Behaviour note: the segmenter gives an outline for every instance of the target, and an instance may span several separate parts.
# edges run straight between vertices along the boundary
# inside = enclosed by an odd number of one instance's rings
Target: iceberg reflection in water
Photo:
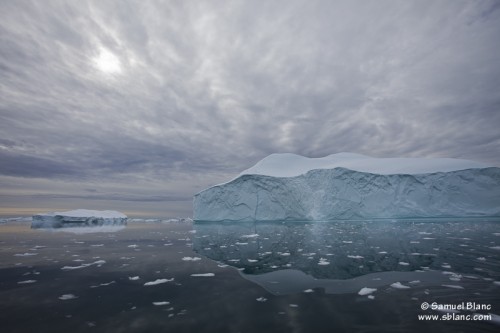
[[[260,285],[274,295],[298,293],[308,289],[323,288],[326,294],[358,293],[362,288],[379,288],[383,287],[402,288],[408,286],[429,287],[433,286],[474,291],[484,288],[498,287],[500,276],[500,248],[494,246],[500,238],[500,224],[498,220],[477,219],[471,220],[420,220],[348,221],[300,223],[296,222],[201,222],[193,224],[196,235],[193,245],[195,251],[214,260],[240,269],[241,276]]]

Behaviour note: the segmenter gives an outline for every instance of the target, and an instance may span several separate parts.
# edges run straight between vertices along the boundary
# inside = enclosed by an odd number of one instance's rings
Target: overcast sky
[[[290,152],[314,158],[345,151],[380,157],[449,157],[470,159],[500,166],[500,1],[309,1],[35,1],[2,0],[0,10],[0,215],[24,215],[56,209],[116,209],[135,216],[192,216],[192,195],[211,185],[228,180],[271,153]]]

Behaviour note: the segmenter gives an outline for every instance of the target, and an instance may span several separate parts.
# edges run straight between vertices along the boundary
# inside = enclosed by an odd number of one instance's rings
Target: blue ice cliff
[[[293,154],[272,154],[227,183],[220,184],[201,191],[194,196],[194,212],[193,217],[195,221],[268,221],[283,220],[296,221],[352,219],[401,218],[478,217],[500,216],[500,168],[466,160],[446,158],[376,158],[350,153],[339,153],[320,158],[309,158]]]

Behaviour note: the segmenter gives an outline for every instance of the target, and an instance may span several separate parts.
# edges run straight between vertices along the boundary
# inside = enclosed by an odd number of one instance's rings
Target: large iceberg
[[[272,154],[228,182],[211,187],[194,195],[194,210],[193,219],[199,221],[261,221],[284,220],[298,221],[350,219],[466,217],[500,216],[500,168],[472,161],[447,158],[424,159],[420,158],[377,158],[351,153],[339,153],[320,158],[309,158],[293,154]]]
[[[127,221],[127,216],[119,212],[107,210],[101,211],[81,209],[62,212],[53,212],[34,215],[32,218],[32,228],[55,228],[79,226],[86,226],[91,227],[93,226],[126,225]]]

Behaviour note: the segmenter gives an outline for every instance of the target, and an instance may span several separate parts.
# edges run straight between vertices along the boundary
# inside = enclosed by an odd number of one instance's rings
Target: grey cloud
[[[0,3],[0,132],[0,175],[59,179],[71,185],[72,180],[102,181],[111,187],[119,183],[132,192],[141,183],[162,182],[169,194],[177,191],[187,198],[191,191],[232,177],[270,153],[289,152],[315,157],[342,151],[350,151],[377,156],[442,156],[475,159],[500,166],[500,138],[497,133],[500,126],[500,72],[497,37],[500,32],[500,13],[497,1],[334,1],[219,1],[185,2],[88,1],[72,2],[6,1]],[[121,72],[108,74],[97,69],[95,61],[102,47],[113,53],[121,61]]]

